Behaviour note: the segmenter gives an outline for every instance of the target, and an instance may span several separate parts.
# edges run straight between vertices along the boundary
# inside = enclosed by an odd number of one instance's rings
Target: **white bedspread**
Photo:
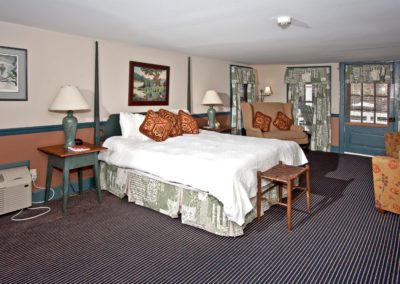
[[[109,149],[99,155],[99,159],[117,166],[136,169],[150,173],[168,181],[181,183],[208,192],[219,200],[224,206],[224,211],[228,218],[240,225],[244,224],[245,215],[252,210],[250,199],[257,195],[257,182],[256,171],[269,169],[280,161],[290,165],[301,165],[307,163],[307,159],[298,144],[294,142],[271,139],[248,137],[224,134],[208,131],[202,131],[197,135],[186,135],[170,138],[163,142],[147,141],[141,141],[130,138],[112,137],[106,140],[104,146]]]

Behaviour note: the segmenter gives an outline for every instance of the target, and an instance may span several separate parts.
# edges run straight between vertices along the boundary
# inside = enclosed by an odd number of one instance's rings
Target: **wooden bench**
[[[261,214],[261,203],[262,195],[277,185],[279,186],[279,201],[277,204],[287,207],[288,229],[291,232],[292,224],[292,203],[299,197],[306,192],[307,206],[308,212],[311,212],[311,199],[310,176],[310,168],[308,164],[304,167],[299,167],[286,165],[279,161],[279,164],[264,172],[258,171],[257,174],[258,187],[257,196],[257,216],[259,221]],[[303,174],[307,175],[306,176],[306,187],[294,186],[292,182]],[[261,184],[263,179],[272,182],[274,186],[270,187],[263,192]],[[287,194],[286,203],[282,197],[282,185],[287,185]],[[295,192],[299,193],[293,196]]]

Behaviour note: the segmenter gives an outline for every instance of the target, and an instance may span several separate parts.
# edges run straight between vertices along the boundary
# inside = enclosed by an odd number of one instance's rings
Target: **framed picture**
[[[27,101],[27,50],[23,49],[7,47],[0,47],[0,100],[14,100]]]
[[[129,70],[129,92],[128,105],[131,106],[158,105],[168,105],[169,95],[169,73],[170,67],[166,66],[130,61]]]

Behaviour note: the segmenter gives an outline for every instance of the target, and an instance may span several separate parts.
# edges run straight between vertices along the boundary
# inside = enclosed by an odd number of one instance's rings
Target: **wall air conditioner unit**
[[[18,167],[15,168],[0,170],[0,215],[4,214],[21,209],[29,207],[32,205],[32,185],[31,176],[29,171],[27,167]]]

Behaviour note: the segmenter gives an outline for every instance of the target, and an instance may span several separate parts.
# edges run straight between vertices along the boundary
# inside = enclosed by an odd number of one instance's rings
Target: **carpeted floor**
[[[220,283],[226,282],[305,283],[400,283],[400,216],[391,213],[379,214],[374,206],[373,190],[370,158],[317,152],[308,154],[312,171],[312,214],[305,213],[305,197],[296,203],[293,215],[293,232],[287,233],[286,209],[275,206],[258,222],[253,222],[246,228],[244,236],[236,238],[219,237],[198,229],[184,225],[179,221],[119,199],[107,193],[101,206],[97,203],[94,192],[88,192],[70,199],[68,216],[62,216],[60,201],[51,202],[52,213],[33,221],[16,223],[9,221],[11,214],[0,216],[0,283],[93,283],[97,282],[118,283],[184,283],[197,282]]]

